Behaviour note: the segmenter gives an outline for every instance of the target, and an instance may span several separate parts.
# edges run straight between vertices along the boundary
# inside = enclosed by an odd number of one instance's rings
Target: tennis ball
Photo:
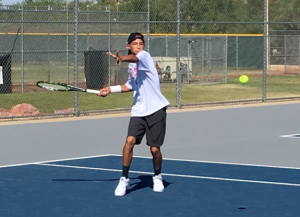
[[[239,78],[240,83],[245,84],[249,81],[249,79],[247,75],[241,75]]]

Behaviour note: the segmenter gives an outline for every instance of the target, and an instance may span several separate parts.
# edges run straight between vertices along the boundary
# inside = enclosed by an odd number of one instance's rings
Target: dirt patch
[[[279,74],[280,75],[296,75],[300,73],[299,69],[299,65],[286,65],[288,66],[282,65],[269,65],[267,68],[267,73],[273,75]]]

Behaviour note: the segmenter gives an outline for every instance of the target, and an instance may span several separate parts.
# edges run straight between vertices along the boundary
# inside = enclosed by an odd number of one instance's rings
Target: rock
[[[23,104],[19,104],[15,106],[10,110],[14,117],[15,116],[22,116],[37,115],[41,113],[35,108],[35,107],[30,104],[26,103],[21,103]]]
[[[0,112],[9,112],[11,111],[3,108],[0,108]]]
[[[13,113],[12,115],[11,110],[3,109],[5,108],[0,108],[0,117],[9,117],[13,116]]]

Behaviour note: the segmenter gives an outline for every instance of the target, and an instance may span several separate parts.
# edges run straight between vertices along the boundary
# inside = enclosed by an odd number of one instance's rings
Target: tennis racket
[[[89,93],[96,94],[100,94],[100,91],[98,90],[86,89],[77,87],[63,83],[58,82],[44,81],[38,81],[36,84],[38,87],[43,88],[47,90],[54,91],[76,91]]]

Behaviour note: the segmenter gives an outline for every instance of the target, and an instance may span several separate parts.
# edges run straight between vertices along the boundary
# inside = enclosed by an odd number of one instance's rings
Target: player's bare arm
[[[133,54],[128,54],[130,55],[121,56],[120,58],[122,63],[123,62],[136,63],[140,60]]]
[[[119,65],[122,63],[120,62],[124,62],[135,63],[139,61],[139,60],[136,56],[132,54],[121,56],[119,56],[119,51],[117,51],[116,54],[114,54],[110,52],[109,51],[110,56],[111,56],[115,59],[117,60],[116,64]]]
[[[109,86],[104,88],[103,88],[100,90],[100,94],[97,94],[98,96],[105,97],[109,95],[112,91],[111,88],[113,88]],[[124,84],[122,85],[120,85],[121,91],[122,92],[127,92],[132,91]]]

